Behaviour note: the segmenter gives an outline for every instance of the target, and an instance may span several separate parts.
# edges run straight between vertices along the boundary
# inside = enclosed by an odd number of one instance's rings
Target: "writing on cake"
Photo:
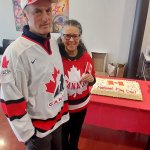
[[[117,97],[130,99],[137,100],[142,100],[143,98],[142,99],[142,94],[140,88],[139,83],[135,81],[123,80],[104,78],[96,78],[96,82],[93,87],[91,91],[92,94],[94,94],[108,96]]]

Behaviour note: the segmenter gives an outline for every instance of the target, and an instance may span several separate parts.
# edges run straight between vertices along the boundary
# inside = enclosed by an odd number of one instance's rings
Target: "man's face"
[[[52,19],[51,4],[49,0],[38,0],[38,1],[32,4],[27,6],[25,9],[24,14],[25,12],[25,17],[27,18],[28,24],[31,32],[36,33],[34,34],[39,35],[45,37],[46,37],[48,33],[49,33],[51,29]]]

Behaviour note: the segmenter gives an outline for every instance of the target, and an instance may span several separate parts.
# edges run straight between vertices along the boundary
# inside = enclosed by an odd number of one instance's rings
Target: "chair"
[[[2,55],[7,47],[11,44],[9,43],[11,43],[15,40],[7,39],[3,39],[2,43],[2,47],[0,47],[0,55]]]

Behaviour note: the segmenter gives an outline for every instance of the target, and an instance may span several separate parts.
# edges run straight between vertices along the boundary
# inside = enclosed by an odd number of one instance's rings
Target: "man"
[[[22,36],[12,43],[6,50],[3,56],[1,66],[1,104],[4,112],[7,117],[10,124],[15,134],[19,141],[25,142],[27,150],[61,150],[61,125],[69,119],[68,112],[67,95],[64,84],[64,78],[62,62],[56,42],[50,35],[51,23],[52,23],[51,8],[51,4],[55,0],[21,0],[21,6],[23,10],[23,13],[27,21],[28,25],[24,26],[23,32]]]

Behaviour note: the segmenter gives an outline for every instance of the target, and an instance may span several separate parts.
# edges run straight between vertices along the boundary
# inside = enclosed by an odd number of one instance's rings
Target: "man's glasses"
[[[79,40],[80,36],[80,34],[63,34],[63,36],[65,39],[66,40],[70,40],[71,38],[71,37],[75,40]]]

